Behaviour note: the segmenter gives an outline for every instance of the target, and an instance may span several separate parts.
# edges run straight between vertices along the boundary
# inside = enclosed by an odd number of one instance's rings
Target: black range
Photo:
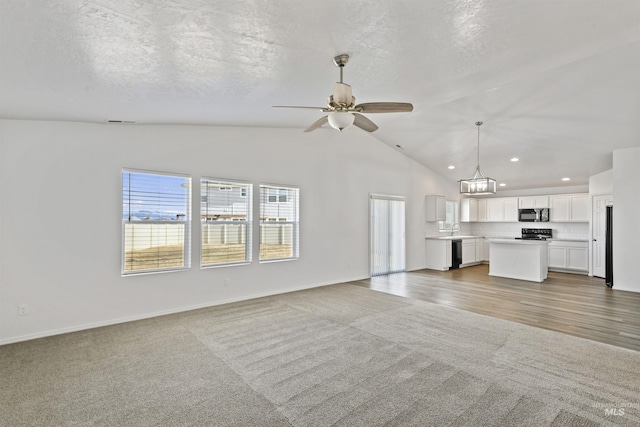
[[[552,229],[548,228],[522,228],[521,233],[521,237],[516,237],[516,239],[531,240],[546,240],[552,237]]]

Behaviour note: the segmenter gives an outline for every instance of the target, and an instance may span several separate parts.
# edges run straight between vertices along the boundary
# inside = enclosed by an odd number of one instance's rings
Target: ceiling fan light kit
[[[355,98],[352,94],[352,90],[351,86],[343,82],[343,69],[349,59],[349,55],[345,54],[337,55],[333,60],[334,64],[340,68],[340,81],[335,84],[333,92],[328,99],[327,107],[274,106],[274,108],[291,108],[318,109],[328,114],[315,122],[304,131],[310,132],[328,123],[333,128],[341,131],[352,125],[354,125],[368,132],[373,132],[378,129],[377,125],[360,113],[381,113],[404,112],[411,112],[413,108],[412,104],[408,103],[386,102],[378,102],[366,103],[355,105]]]
[[[340,131],[350,126],[354,123],[355,117],[352,113],[346,112],[331,112],[328,116],[328,122],[331,127]]]
[[[484,122],[479,121],[475,123],[478,129],[477,158],[477,166],[474,174],[471,178],[460,180],[460,193],[464,195],[487,195],[496,193],[496,180],[485,176],[481,173],[479,160],[480,144],[480,127]]]

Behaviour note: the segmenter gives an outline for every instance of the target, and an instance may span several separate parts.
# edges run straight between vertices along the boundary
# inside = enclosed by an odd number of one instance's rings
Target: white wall
[[[162,125],[119,125],[0,120],[0,344],[280,292],[368,277],[368,193],[392,194],[406,196],[407,270],[425,267],[425,233],[434,225],[424,223],[424,194],[457,194],[458,187],[356,128],[341,133],[325,128],[306,135],[297,129],[233,128]],[[122,167],[189,174],[193,177],[193,194],[198,195],[201,175],[263,183],[299,185],[301,205],[300,259],[295,261],[201,270],[198,265],[200,224],[194,220],[192,268],[187,271],[121,278],[121,171]],[[18,317],[18,304],[28,304],[29,314]],[[199,199],[196,195],[193,210],[196,219]]]
[[[640,292],[640,277],[638,273],[637,265],[640,259],[640,226],[637,217],[640,210],[640,179],[638,173],[638,165],[640,165],[640,147],[625,149],[615,150],[613,154],[613,194],[614,198],[613,217],[613,284],[614,289]]]
[[[591,197],[599,195],[606,195],[613,194],[613,170],[609,170],[599,174],[591,176],[589,180],[589,192]]]

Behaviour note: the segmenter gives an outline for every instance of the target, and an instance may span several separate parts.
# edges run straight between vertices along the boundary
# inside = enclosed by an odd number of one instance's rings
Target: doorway
[[[405,271],[406,267],[405,252],[405,197],[394,196],[370,195],[370,270],[371,276],[381,275]]]
[[[606,272],[606,258],[605,254],[606,244],[606,207],[613,204],[613,195],[601,195],[593,197],[592,206],[592,248],[591,252],[592,256],[592,275],[598,277],[605,278]]]

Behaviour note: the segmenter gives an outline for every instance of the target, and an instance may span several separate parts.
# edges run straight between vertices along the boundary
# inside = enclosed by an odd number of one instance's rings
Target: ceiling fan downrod
[[[340,71],[340,83],[343,83],[343,70],[344,66],[348,63],[349,58],[349,54],[340,54],[342,55],[335,56],[333,60],[334,64],[339,67]]]

